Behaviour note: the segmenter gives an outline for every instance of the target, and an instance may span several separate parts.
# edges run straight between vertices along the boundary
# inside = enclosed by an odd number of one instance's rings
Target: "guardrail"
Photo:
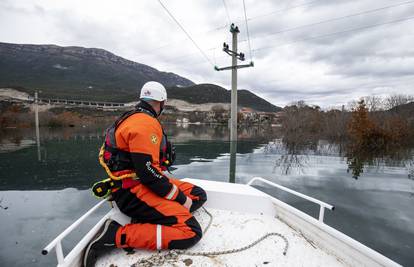
[[[323,222],[324,218],[324,212],[325,208],[326,208],[333,211],[335,207],[329,204],[314,198],[301,193],[288,188],[278,184],[272,182],[260,177],[254,177],[246,184],[250,186],[256,181],[259,181],[267,184],[277,188],[284,191],[300,197],[307,200],[317,204],[320,205],[319,217],[319,221]]]
[[[88,217],[100,207],[104,203],[108,200],[102,200],[77,220],[52,241],[42,250],[42,255],[46,255],[53,249],[55,249],[58,263],[58,266],[66,266],[73,261],[73,256],[72,252],[68,254],[66,258],[64,257],[62,247],[61,241],[70,233],[77,227]],[[99,229],[99,228],[104,222],[106,218],[104,217],[95,225],[96,233]],[[87,234],[93,235],[94,230]]]
[[[126,103],[112,102],[98,101],[90,100],[70,99],[62,99],[54,98],[56,99],[42,98],[38,98],[38,102],[40,103],[59,104],[71,105],[84,106],[88,106],[109,107],[122,107],[126,106]]]

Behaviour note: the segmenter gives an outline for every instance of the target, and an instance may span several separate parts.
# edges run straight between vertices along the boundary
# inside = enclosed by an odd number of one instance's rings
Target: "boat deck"
[[[177,259],[170,261],[166,261],[162,266],[347,266],[332,255],[327,253],[302,235],[277,218],[267,215],[254,214],[208,208],[213,217],[212,224],[199,243],[187,251],[195,252],[218,251],[240,248],[246,246],[267,233],[274,232],[279,233],[286,237],[288,241],[288,247],[287,254],[283,256],[283,251],[285,247],[285,242],[280,236],[271,236],[249,249],[232,254],[213,256],[194,256],[180,255]],[[143,266],[138,263],[143,259],[146,259],[155,254],[164,255],[169,251],[156,252],[141,250],[135,250],[132,254],[120,249],[116,249],[110,254],[104,256],[99,259],[96,266],[104,266],[108,267],[119,266]],[[204,230],[210,222],[210,218],[206,212],[201,209],[194,214]],[[160,266],[159,264],[149,264],[145,266]]]

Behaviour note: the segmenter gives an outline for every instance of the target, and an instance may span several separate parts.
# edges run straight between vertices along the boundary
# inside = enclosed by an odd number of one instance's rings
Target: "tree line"
[[[318,144],[319,140],[326,140],[339,145],[342,155],[347,158],[349,170],[354,178],[358,178],[363,169],[364,164],[374,164],[378,159],[401,158],[409,158],[411,149],[414,145],[414,98],[409,95],[392,95],[387,97],[370,96],[364,97],[356,101],[352,101],[345,107],[338,109],[321,110],[320,106],[310,105],[303,101],[296,102],[284,108],[284,115],[282,119],[283,142],[290,154],[300,153],[305,149],[316,149]]]
[[[319,106],[314,105],[310,105],[303,101],[294,102],[283,109],[284,113],[282,120],[284,134],[286,138],[314,140],[315,139],[325,139],[331,141],[349,141],[368,142],[367,140],[372,140],[384,139],[384,143],[396,145],[404,145],[414,133],[414,97],[407,95],[393,95],[383,98],[376,96],[370,96],[364,97],[356,101],[352,101],[340,109],[334,108],[326,110],[322,110]],[[368,144],[376,148],[381,144]]]

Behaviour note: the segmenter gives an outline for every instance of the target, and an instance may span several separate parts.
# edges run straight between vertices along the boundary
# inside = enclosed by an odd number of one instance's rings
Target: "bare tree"
[[[369,112],[373,112],[383,110],[384,108],[384,101],[381,97],[373,95],[371,96],[367,96],[363,97],[363,99]]]
[[[287,107],[295,107],[301,109],[299,108],[304,108],[308,106],[306,102],[304,100],[300,100],[298,101],[294,101],[290,102],[286,107],[285,105],[285,109]]]
[[[410,102],[414,101],[414,97],[410,95],[396,94],[392,95],[390,95],[390,96],[386,98],[384,104],[386,109],[391,109],[397,106],[409,103]]]
[[[351,111],[355,109],[358,105],[358,101],[354,100],[352,100],[348,102],[347,105],[346,110]]]

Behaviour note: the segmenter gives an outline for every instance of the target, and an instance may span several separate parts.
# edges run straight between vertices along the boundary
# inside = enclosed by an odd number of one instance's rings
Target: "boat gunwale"
[[[346,245],[375,262],[380,266],[402,266],[383,255],[339,231],[329,226],[322,221],[316,219],[288,204],[248,184],[231,184],[223,182],[211,181],[186,178],[187,181],[198,183],[209,183],[218,185],[227,184],[227,189],[231,185],[245,186],[252,192],[260,192],[252,197],[261,198],[266,197],[271,203],[274,209],[271,214],[296,231],[303,233],[302,231],[287,221],[287,216],[283,218],[283,212],[280,212],[280,208],[284,210],[286,214],[298,217],[307,223]],[[116,205],[100,219],[98,223],[89,231],[65,257],[62,250],[61,241],[95,211],[107,200],[102,200],[83,215],[68,227],[52,241],[41,251],[44,256],[53,249],[55,249],[58,262],[58,267],[75,266],[79,265],[82,252],[88,243],[98,231],[106,219],[116,217],[122,221],[127,222],[128,217],[120,212]],[[227,194],[232,194],[221,190],[215,193],[223,196]],[[248,197],[248,194],[239,193],[239,195]],[[316,200],[333,208],[331,205],[315,199]],[[259,177],[260,179],[272,183],[271,182]],[[319,246],[321,242],[316,242]],[[322,204],[320,209],[323,209]],[[216,207],[214,208],[221,209]]]

